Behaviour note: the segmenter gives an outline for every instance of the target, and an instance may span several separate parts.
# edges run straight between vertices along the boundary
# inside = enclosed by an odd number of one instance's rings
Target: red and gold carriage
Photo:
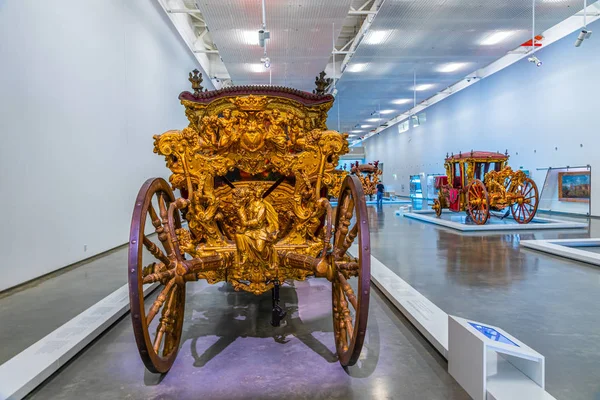
[[[227,282],[236,290],[243,290],[259,295],[271,290],[273,303],[271,324],[277,327],[285,316],[285,310],[279,306],[279,287],[287,281],[302,280],[312,276],[327,278],[332,284],[333,327],[339,362],[344,366],[354,364],[359,357],[366,331],[370,286],[370,254],[369,233],[365,199],[360,181],[354,176],[346,176],[341,184],[335,216],[327,197],[336,182],[335,168],[341,155],[348,152],[347,135],[326,129],[325,120],[334,100],[331,95],[309,93],[287,88],[258,86],[232,87],[214,91],[203,91],[198,70],[189,76],[195,93],[184,92],[179,96],[190,124],[181,131],[169,131],[154,137],[154,152],[165,157],[167,166],[171,171],[170,184],[161,178],[150,178],[141,188],[135,202],[130,233],[128,271],[132,322],[139,353],[148,371],[164,373],[170,369],[179,349],[184,319],[186,283],[192,281]],[[144,285],[159,284],[159,294],[149,307],[144,302]],[[356,242],[358,246],[353,257],[346,252]]]
[[[537,210],[539,196],[536,184],[521,170],[514,171],[507,164],[509,158],[508,153],[501,153],[480,151],[447,155],[445,161],[446,176],[437,177],[435,185],[438,190],[438,198],[434,200],[433,208],[439,218],[444,207],[454,212],[465,211],[475,224],[484,225],[490,217],[490,211],[505,212],[505,217],[510,210],[515,221],[521,224],[529,223],[534,217]]]

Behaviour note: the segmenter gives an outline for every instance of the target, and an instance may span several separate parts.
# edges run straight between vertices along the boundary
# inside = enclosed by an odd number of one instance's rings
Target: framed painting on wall
[[[560,172],[558,175],[558,193],[559,201],[580,202],[590,202],[590,171],[584,171],[582,172]]]

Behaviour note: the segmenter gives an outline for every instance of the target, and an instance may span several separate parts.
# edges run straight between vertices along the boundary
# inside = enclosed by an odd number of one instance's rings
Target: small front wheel
[[[467,188],[466,199],[466,203],[467,213],[476,224],[480,225],[484,225],[487,221],[489,217],[489,200],[487,191],[482,181],[477,179],[472,181]]]

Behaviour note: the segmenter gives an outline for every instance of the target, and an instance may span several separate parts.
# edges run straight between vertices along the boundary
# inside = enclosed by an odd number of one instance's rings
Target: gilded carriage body
[[[339,186],[339,203],[335,218],[327,196],[337,183],[335,168],[341,155],[348,152],[347,134],[327,130],[325,122],[333,101],[332,95],[306,93],[289,88],[257,86],[232,87],[214,91],[202,91],[200,75],[195,71],[189,76],[195,93],[184,92],[179,96],[190,124],[181,131],[169,131],[154,137],[154,152],[165,157],[167,167],[171,170],[170,185],[160,178],[149,179],[139,192],[132,221],[129,264],[130,292],[134,330],[141,357],[149,371],[166,372],[172,364],[180,341],[186,282],[204,279],[211,283],[226,281],[236,289],[260,295],[269,290],[273,291],[273,325],[277,327],[286,313],[278,304],[279,286],[290,280],[303,280],[310,276],[323,277],[332,282],[334,330],[340,363],[350,365],[357,361],[366,328],[370,270],[366,207],[360,183],[356,178],[347,177]],[[147,314],[144,310],[143,284],[162,284],[161,292]],[[154,227],[159,243],[154,243],[146,233],[146,219]],[[352,257],[346,252],[355,240],[360,244],[357,257]],[[160,310],[161,314],[153,339],[150,325]],[[148,265],[141,260],[149,252],[153,258]],[[358,283],[358,293],[352,286],[352,279]],[[179,190],[180,196],[176,198],[172,190]]]
[[[438,198],[434,200],[433,208],[439,217],[444,207],[455,212],[466,211],[467,215],[477,224],[485,224],[489,218],[491,211],[502,211],[506,217],[510,211],[515,220],[521,224],[530,222],[536,214],[539,197],[538,190],[534,181],[527,177],[523,171],[519,170],[513,171],[508,164],[508,153],[500,153],[480,151],[472,151],[468,153],[447,156],[444,164],[446,171],[446,176],[441,176],[436,178],[435,186],[438,190]]]

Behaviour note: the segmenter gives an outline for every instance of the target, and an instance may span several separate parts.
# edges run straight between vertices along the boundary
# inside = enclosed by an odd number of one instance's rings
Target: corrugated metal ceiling
[[[272,84],[288,86],[303,90],[312,91],[315,76],[324,69],[332,49],[332,24],[335,24],[337,37],[351,5],[352,0],[266,0],[267,29],[272,33],[267,50],[272,63]],[[247,32],[253,33],[257,36],[262,23],[261,0],[197,0],[196,4],[204,17],[219,52],[235,85],[258,84],[269,84],[269,75],[259,63],[264,51],[260,46],[247,44]]]

